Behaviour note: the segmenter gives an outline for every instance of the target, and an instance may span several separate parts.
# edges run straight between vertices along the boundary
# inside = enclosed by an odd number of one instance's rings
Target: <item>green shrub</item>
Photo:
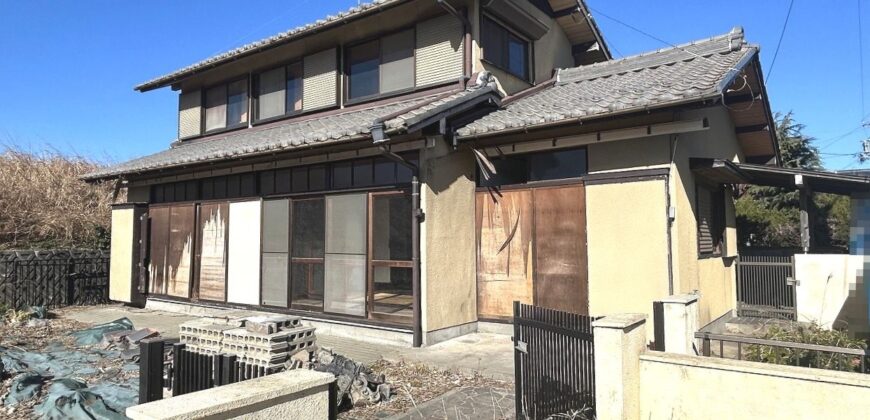
[[[865,356],[853,356],[827,352],[761,345],[748,345],[745,356],[746,360],[777,364],[810,367],[834,370],[859,372],[861,368],[861,359]],[[793,327],[786,327],[772,326],[762,338],[768,340],[829,346],[852,349],[867,349],[866,341],[849,337],[846,331],[824,329],[814,323],[807,325],[800,325]]]

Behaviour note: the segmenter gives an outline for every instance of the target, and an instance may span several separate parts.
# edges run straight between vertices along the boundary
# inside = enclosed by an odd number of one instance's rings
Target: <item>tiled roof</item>
[[[167,85],[177,79],[201,70],[218,65],[271,46],[299,38],[334,23],[339,23],[345,20],[370,12],[374,12],[388,5],[401,3],[408,0],[374,0],[370,2],[360,4],[347,10],[289,30],[242,46],[214,56],[167,74],[142,83],[134,88],[138,91],[144,91]]]
[[[457,104],[495,91],[494,85],[490,83],[450,93],[435,94],[412,99],[398,101],[365,109],[345,112],[302,120],[279,123],[236,131],[199,140],[185,141],[167,150],[135,159],[88,174],[83,179],[90,180],[110,178],[122,175],[197,164],[249,157],[292,150],[310,146],[331,144],[369,138],[372,123],[387,118],[384,124],[390,133],[400,132],[423,117],[441,112]]]
[[[719,96],[721,92],[758,51],[757,47],[744,43],[742,28],[735,28],[730,33],[700,41],[616,60],[560,70],[553,85],[505,101],[505,106],[459,129],[458,136],[467,138],[529,128],[556,123],[588,119],[619,113],[636,111],[697,101]]]

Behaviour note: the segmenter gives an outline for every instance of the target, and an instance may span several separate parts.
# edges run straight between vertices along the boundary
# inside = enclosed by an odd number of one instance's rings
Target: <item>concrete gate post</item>
[[[698,355],[694,335],[699,329],[698,294],[683,294],[670,296],[660,301],[663,303],[665,352],[692,355]]]
[[[646,314],[618,314],[604,317],[593,322],[595,365],[595,395],[597,420],[635,420],[639,418],[639,357],[646,347],[646,334],[645,330]]]

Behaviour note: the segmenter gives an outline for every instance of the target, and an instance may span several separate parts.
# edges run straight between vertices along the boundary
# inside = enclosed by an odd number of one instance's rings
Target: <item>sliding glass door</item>
[[[262,230],[262,267],[260,299],[261,305],[376,319],[399,324],[410,324],[413,311],[411,243],[412,214],[410,197],[406,192],[370,192],[268,200],[263,201]]]
[[[324,285],[325,224],[324,198],[292,200],[292,220],[291,231],[292,235],[291,256],[291,307],[295,309],[318,311],[323,311]]]
[[[365,316],[367,243],[366,245],[367,193],[336,195],[326,197],[326,237],[324,311],[357,316]]]
[[[371,198],[370,231],[370,246],[371,252],[369,278],[369,310],[371,317],[401,323],[410,323],[413,313],[412,277],[413,272],[411,235],[412,221],[411,198],[405,193],[372,193]]]

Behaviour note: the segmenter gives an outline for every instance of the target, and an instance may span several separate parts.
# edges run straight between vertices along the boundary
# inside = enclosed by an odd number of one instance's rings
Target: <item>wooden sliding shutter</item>
[[[515,299],[525,303],[532,303],[533,298],[532,267],[532,233],[533,215],[531,190],[519,190],[517,191],[502,191],[499,196],[486,191],[476,193],[477,259],[478,299],[478,311],[481,318],[496,319],[505,319],[512,317],[512,303]]]
[[[198,219],[197,259],[196,288],[197,293],[196,298],[217,301],[224,301],[226,297],[227,251],[227,235],[229,204],[225,203],[213,203],[200,205]]]
[[[516,300],[525,303],[582,314],[588,314],[588,295],[585,204],[585,190],[582,183],[572,185],[521,189],[482,191],[476,192],[478,312],[481,319],[509,319],[512,315],[512,302]]]
[[[534,238],[535,252],[535,303],[544,307],[581,314],[588,314],[588,294],[585,217],[585,191],[582,185],[539,188],[534,190],[535,232]]]

